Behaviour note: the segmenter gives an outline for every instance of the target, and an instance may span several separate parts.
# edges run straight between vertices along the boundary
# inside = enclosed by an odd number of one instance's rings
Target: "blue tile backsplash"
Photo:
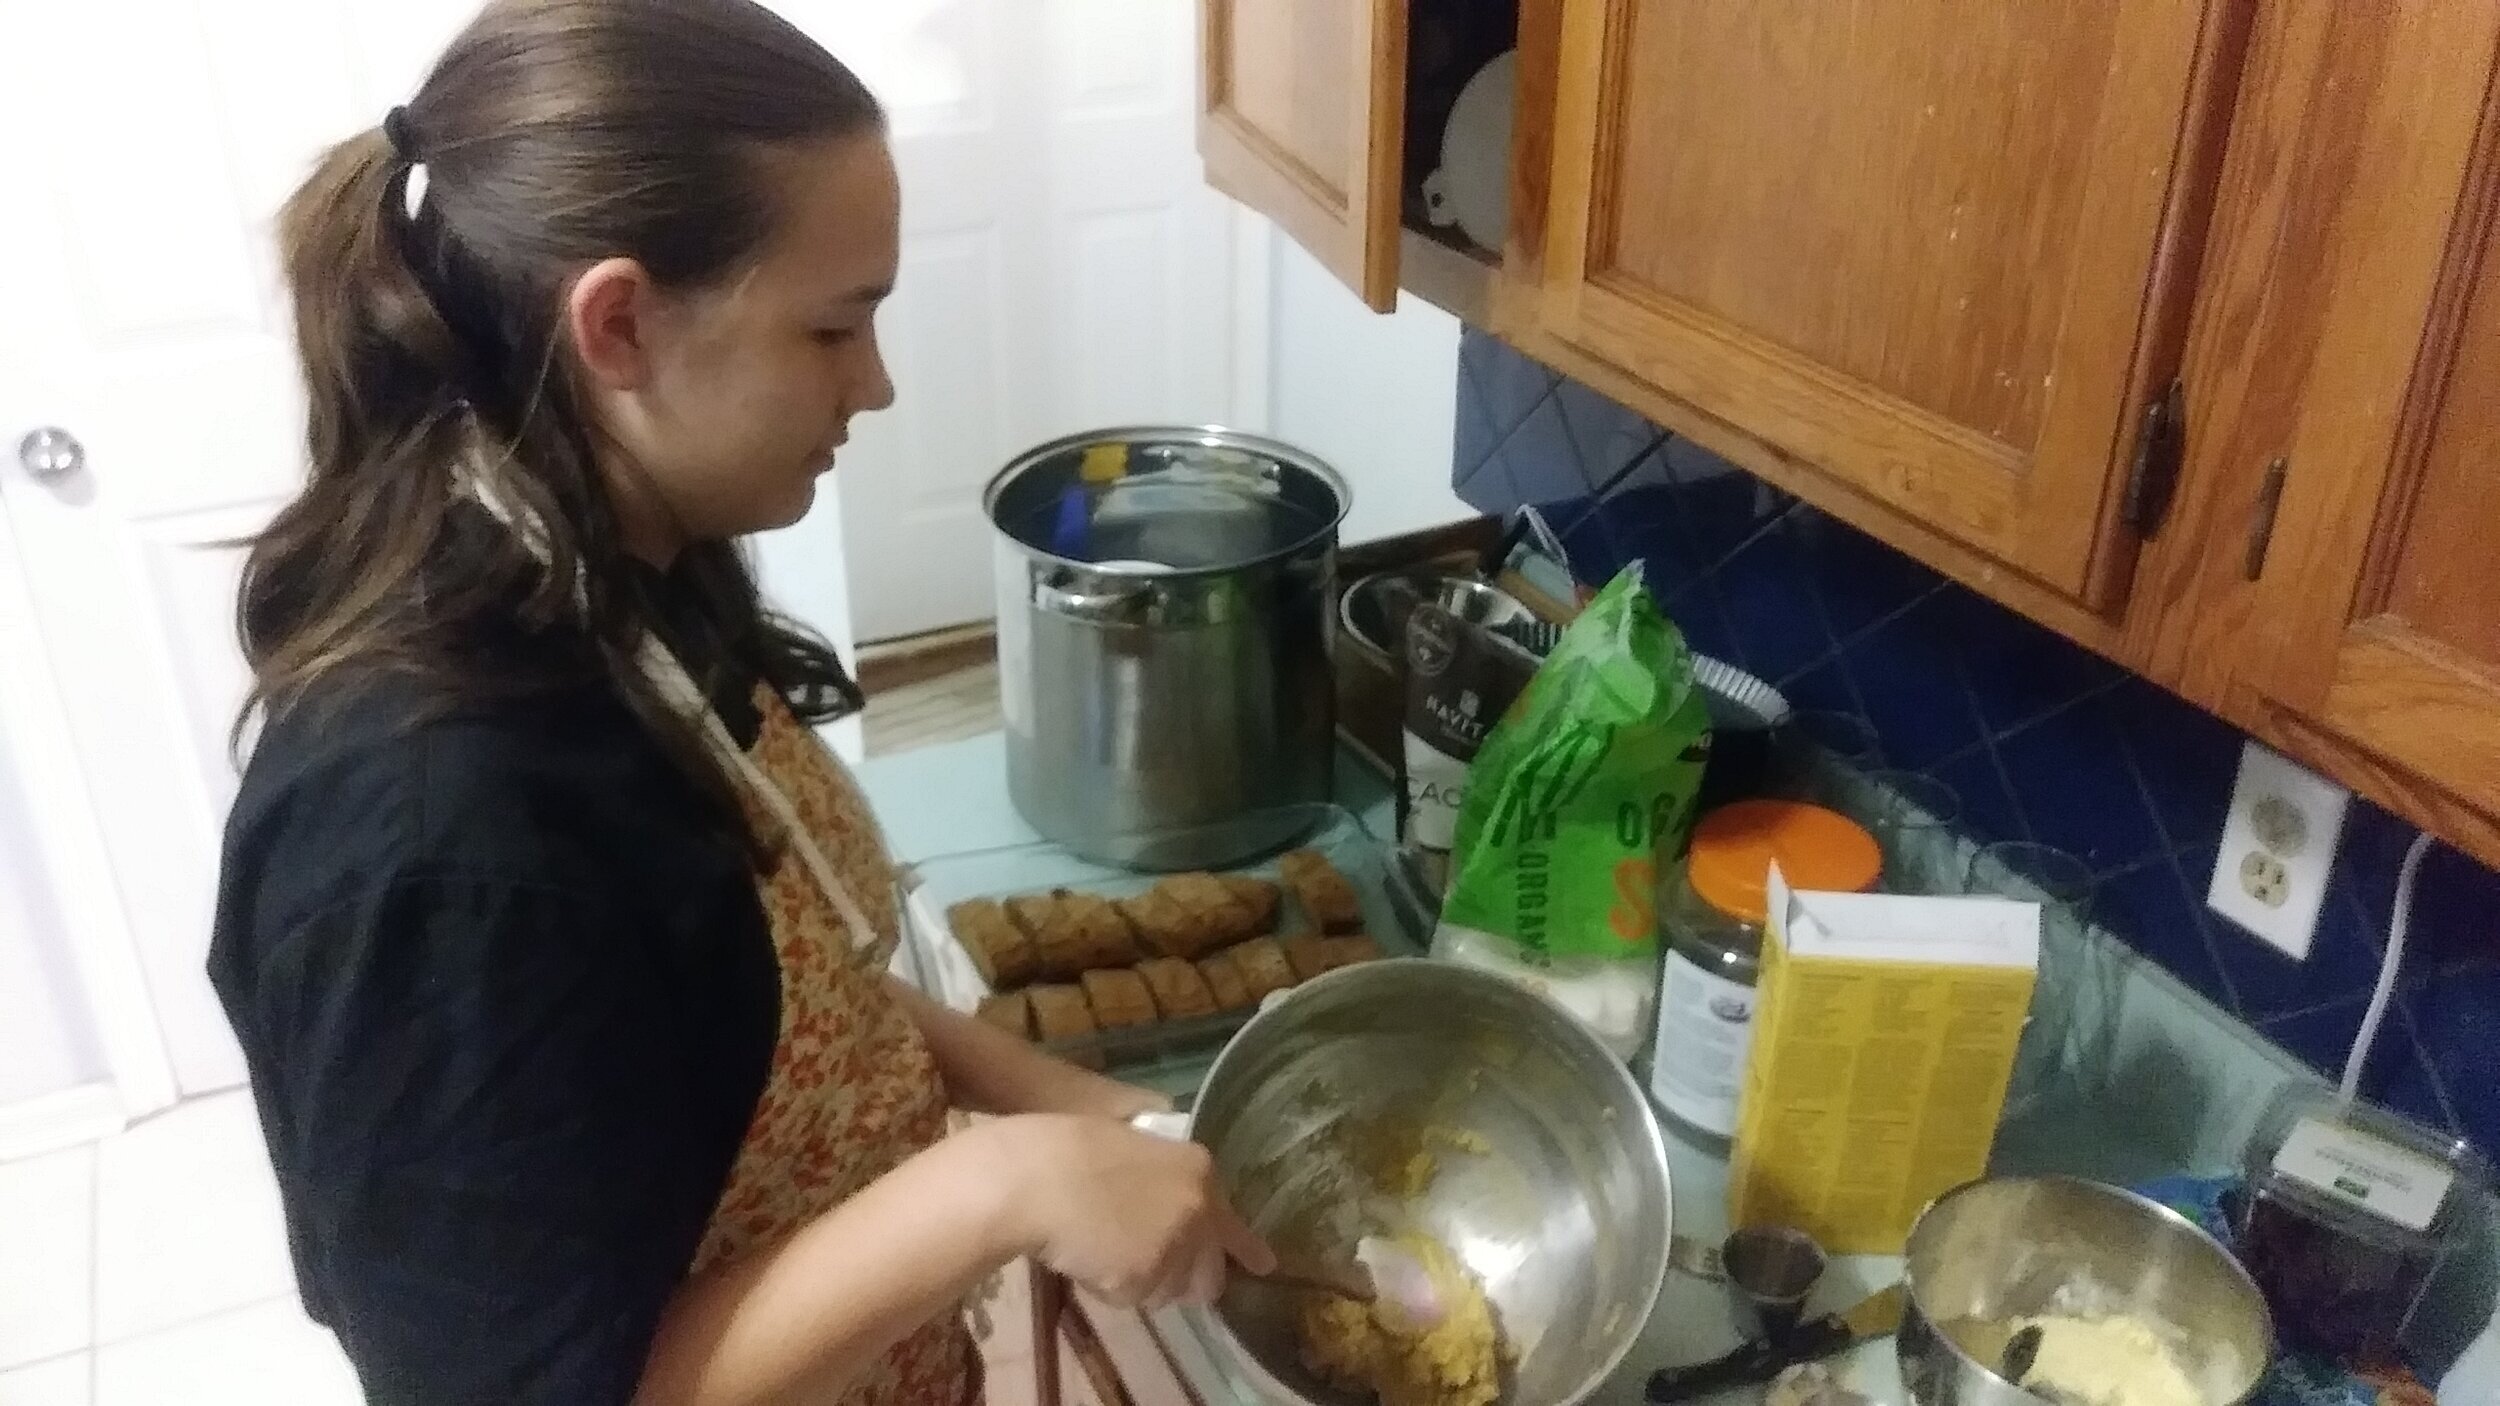
[[[2243,737],[2232,727],[1681,440],[1667,440],[1602,500],[1592,493],[1656,438],[1643,418],[1472,329],[1460,354],[1454,483],[1461,497],[1483,512],[1543,503],[1583,580],[1597,583],[1635,559],[1693,646],[1770,679],[1796,706],[1858,713],[1873,725],[1887,764],[1931,772],[1961,796],[1964,824],[1982,838],[2039,840],[2082,856],[2099,876],[2098,917],[2149,957],[2331,1078],[2339,1072],[2377,976],[2400,858],[2414,830],[2374,805],[2354,800],[2311,959],[2295,964],[2208,911],[2203,902]],[[2500,878],[2445,846],[2432,849],[2417,883],[2406,978],[2364,1085],[2371,1098],[2500,1151]]]

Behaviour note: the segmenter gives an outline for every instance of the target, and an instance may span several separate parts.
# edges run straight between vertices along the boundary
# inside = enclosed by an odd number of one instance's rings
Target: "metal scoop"
[[[1760,1336],[1774,1343],[1786,1341],[1800,1326],[1806,1301],[1819,1282],[1828,1263],[1826,1252],[1806,1233],[1789,1227],[1763,1226],[1737,1229],[1725,1242],[1721,1253],[1727,1279],[1736,1292],[1737,1301]]]

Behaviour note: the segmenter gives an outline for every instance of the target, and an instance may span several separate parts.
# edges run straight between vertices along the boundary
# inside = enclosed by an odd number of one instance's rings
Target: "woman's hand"
[[[1151,1136],[1106,1118],[1030,1114],[989,1125],[996,1136],[1013,1145],[1002,1150],[1017,1178],[1009,1209],[1028,1250],[1041,1263],[1118,1306],[1161,1307],[1174,1302],[1209,1303],[1221,1292],[1229,1259],[1260,1275],[1275,1268],[1275,1256],[1232,1209],[1203,1146]]]

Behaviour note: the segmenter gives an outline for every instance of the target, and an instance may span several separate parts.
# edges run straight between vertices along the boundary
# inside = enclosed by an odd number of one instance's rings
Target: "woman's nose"
[[[879,345],[872,342],[863,373],[863,383],[856,403],[860,411],[879,411],[891,407],[895,398],[895,390]]]

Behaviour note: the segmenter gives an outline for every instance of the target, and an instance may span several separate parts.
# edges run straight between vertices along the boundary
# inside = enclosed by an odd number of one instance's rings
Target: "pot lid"
[[[1033,554],[1112,575],[1136,575],[1223,571],[1291,555],[1333,536],[1351,496],[1339,474],[1309,454],[1277,441],[1217,428],[1133,427],[1088,432],[1044,444],[1015,460],[991,482],[984,501],[990,518],[1001,534]]]

